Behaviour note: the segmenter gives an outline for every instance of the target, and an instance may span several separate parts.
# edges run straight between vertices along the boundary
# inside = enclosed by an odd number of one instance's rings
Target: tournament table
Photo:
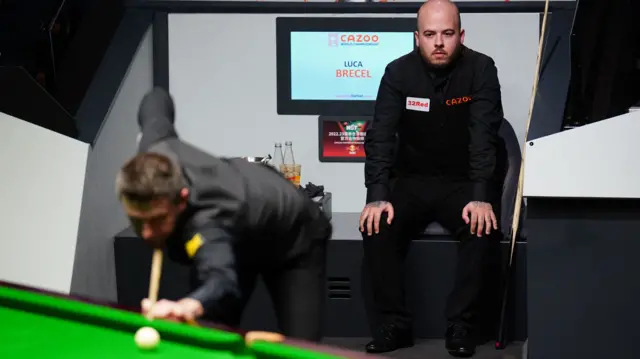
[[[0,282],[0,336],[2,340],[0,347],[0,358],[63,358],[67,359],[80,358],[116,358],[120,359],[143,358],[153,359],[174,358],[197,359],[201,358],[286,359],[299,359],[372,358],[364,354],[298,341],[286,339],[279,343],[257,341],[248,346],[245,342],[243,333],[214,327],[209,324],[202,324],[197,326],[161,320],[149,321],[137,311],[123,309],[115,306],[13,284]],[[140,328],[146,326],[155,328],[161,336],[161,343],[153,350],[139,350],[134,341],[134,334]]]

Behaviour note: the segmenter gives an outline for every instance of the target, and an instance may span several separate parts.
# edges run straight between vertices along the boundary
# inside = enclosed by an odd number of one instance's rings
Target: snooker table
[[[369,358],[373,356],[300,341],[287,339],[279,343],[258,341],[248,346],[244,340],[244,333],[202,322],[197,326],[161,320],[148,321],[136,310],[41,290],[11,283],[0,282],[0,334],[2,341],[0,348],[0,358],[9,359],[31,356],[41,359],[52,358],[110,358],[128,359],[133,358],[181,358],[189,359],[210,358],[277,359],[299,359]],[[161,341],[156,349],[148,351],[139,349],[134,342],[134,334],[140,327],[151,326],[160,333]]]

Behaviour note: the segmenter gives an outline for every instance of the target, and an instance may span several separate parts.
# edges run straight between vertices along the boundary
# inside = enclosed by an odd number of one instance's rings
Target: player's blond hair
[[[167,198],[171,200],[178,200],[182,189],[186,186],[184,178],[179,167],[175,164],[166,156],[156,153],[141,153],[132,158],[125,163],[116,176],[116,194],[120,200],[125,199],[132,202],[139,203],[147,203],[153,200],[158,199]]]

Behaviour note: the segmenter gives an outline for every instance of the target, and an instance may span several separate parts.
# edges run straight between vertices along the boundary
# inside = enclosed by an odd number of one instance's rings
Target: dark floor
[[[417,340],[415,346],[410,348],[402,349],[389,353],[384,354],[383,357],[405,359],[452,359],[453,357],[448,354],[444,348],[444,340],[435,339],[429,340],[427,339]],[[493,345],[493,341],[478,348],[474,359],[522,359],[522,343],[511,343],[508,347],[503,350],[496,350]],[[323,341],[329,345],[356,351],[363,351],[364,345],[371,339],[365,338],[327,338]]]

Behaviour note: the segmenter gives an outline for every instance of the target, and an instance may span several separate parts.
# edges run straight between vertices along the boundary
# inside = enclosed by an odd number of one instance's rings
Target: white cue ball
[[[142,327],[136,332],[134,340],[137,346],[141,349],[147,350],[151,350],[156,348],[160,341],[160,336],[158,332],[154,328],[148,327]]]

